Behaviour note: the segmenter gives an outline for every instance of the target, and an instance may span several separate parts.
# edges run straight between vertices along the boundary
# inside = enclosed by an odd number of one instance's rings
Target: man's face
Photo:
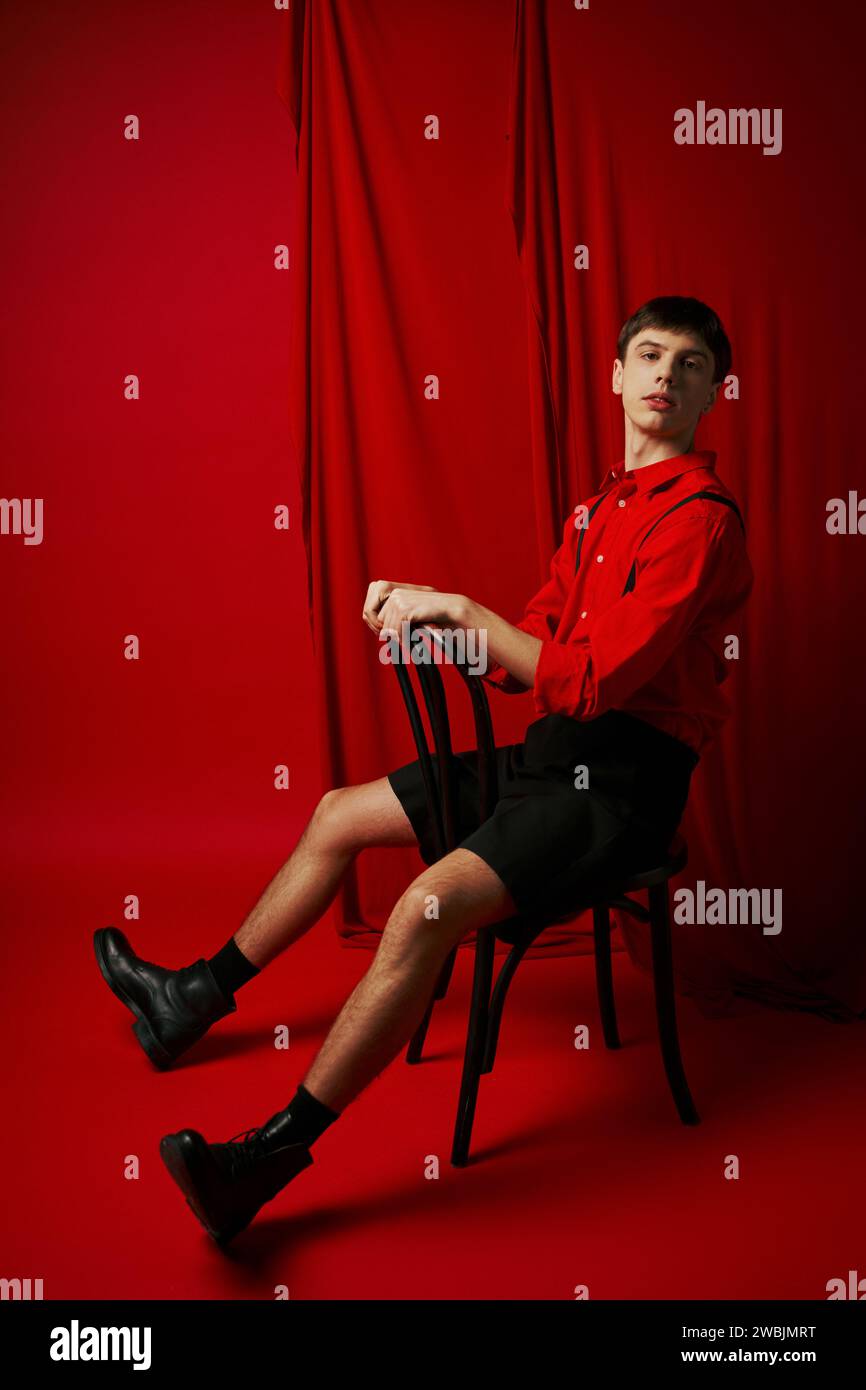
[[[651,327],[638,332],[629,342],[624,363],[617,358],[614,365],[613,391],[623,396],[623,409],[635,428],[646,435],[678,439],[690,440],[701,416],[714,405],[720,383],[712,384],[714,364],[713,355],[701,338],[691,332],[677,332]]]

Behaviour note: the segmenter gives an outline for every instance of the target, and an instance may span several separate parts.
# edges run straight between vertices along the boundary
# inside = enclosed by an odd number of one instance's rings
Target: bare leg
[[[322,798],[288,860],[277,873],[234,936],[238,948],[259,969],[305,933],[320,919],[334,898],[347,869],[360,849],[372,845],[416,845],[416,835],[386,776],[366,784],[330,790]]]
[[[412,883],[394,907],[370,967],[347,1000],[302,1083],[313,1096],[339,1113],[395,1058],[414,1033],[431,998],[439,972],[450,950],[470,931],[514,915],[517,909],[501,880],[482,858],[460,847],[430,866]],[[429,917],[431,893],[438,899],[439,920]]]

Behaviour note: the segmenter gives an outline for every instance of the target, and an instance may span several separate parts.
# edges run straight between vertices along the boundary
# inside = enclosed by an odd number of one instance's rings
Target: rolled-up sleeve
[[[657,528],[641,549],[634,590],[618,599],[594,619],[591,615],[566,642],[543,640],[532,690],[535,707],[542,714],[563,714],[586,721],[620,705],[658,673],[679,643],[699,620],[724,613],[748,595],[752,580],[751,568],[736,520],[712,520],[701,514]]]

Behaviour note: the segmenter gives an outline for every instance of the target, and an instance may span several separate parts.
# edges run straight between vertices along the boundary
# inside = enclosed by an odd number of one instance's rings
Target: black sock
[[[260,969],[250,962],[238,947],[232,936],[227,943],[207,962],[222,992],[229,998],[233,996],[236,990],[260,973]]]
[[[301,1082],[294,1097],[285,1110],[291,1120],[291,1142],[304,1144],[308,1149],[336,1119],[340,1116],[311,1094]]]

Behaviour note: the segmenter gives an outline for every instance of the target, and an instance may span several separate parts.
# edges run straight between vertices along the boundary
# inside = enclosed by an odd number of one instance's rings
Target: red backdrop
[[[222,5],[210,27],[195,8],[147,7],[129,27],[106,2],[76,10],[53,2],[7,11],[3,186],[17,215],[4,224],[3,496],[44,499],[43,544],[0,535],[4,593],[5,853],[27,866],[173,860],[187,872],[205,856],[255,861],[256,873],[284,858],[324,786],[375,777],[414,754],[397,688],[359,614],[368,579],[394,576],[461,590],[514,619],[543,576],[563,518],[621,451],[621,409],[608,384],[617,328],[630,309],[655,292],[695,293],[719,308],[733,339],[739,399],[721,401],[700,433],[746,510],[756,587],[743,627],[733,720],[698,772],[685,825],[692,856],[684,881],[784,889],[784,931],[772,939],[751,928],[679,928],[675,947],[684,982],[710,1008],[724,1008],[732,990],[844,1017],[866,1006],[861,919],[854,891],[864,750],[860,727],[864,538],[826,533],[826,500],[865,485],[851,436],[862,357],[861,126],[850,106],[857,43],[846,5],[833,0],[803,41],[813,10],[757,11],[740,1],[678,15],[645,63],[645,10],[631,0],[578,12],[572,5],[324,0],[280,16]],[[783,148],[676,146],[672,112],[698,102],[784,109]],[[411,850],[365,854],[334,922],[352,944],[373,945],[392,902],[421,861]],[[518,738],[532,714],[529,698],[491,695],[499,738]],[[264,48],[299,124],[299,142],[271,85],[259,81]],[[140,140],[124,139],[123,119],[143,112]],[[458,742],[472,739],[468,711],[457,701]],[[125,635],[141,639],[141,660],[123,659]],[[573,268],[575,244],[590,246],[590,269]],[[425,400],[424,377],[437,373],[441,399]],[[274,507],[289,506],[290,530],[274,529]],[[274,788],[276,764],[290,768],[288,791]],[[552,932],[547,950],[583,949]],[[140,378],[140,399],[124,398],[129,373]],[[634,959],[643,959],[643,937],[628,929]],[[439,140],[424,138],[429,115],[439,116]]]
[[[284,858],[321,791],[296,475],[290,461],[286,391],[292,276],[276,268],[274,248],[288,239],[294,193],[290,132],[275,88],[281,15],[228,3],[213,8],[155,3],[125,23],[108,0],[81,7],[50,0],[43,6],[8,6],[5,18],[3,184],[13,215],[3,219],[4,327],[2,348],[3,496],[44,498],[44,542],[27,547],[19,536],[0,535],[4,593],[15,594],[4,613],[5,851],[26,868],[50,862],[78,865],[82,889],[107,865],[174,862],[196,877],[204,860],[256,861],[246,897],[261,887],[262,864]],[[123,659],[125,635],[140,639],[140,660]],[[275,790],[273,768],[289,766],[289,791]],[[289,506],[289,531],[274,528],[274,508]],[[140,139],[124,139],[124,119],[140,117]],[[123,397],[127,374],[140,378],[140,399]]]
[[[529,968],[512,989],[496,1076],[485,1080],[476,1125],[478,1164],[427,1183],[418,1158],[447,1153],[465,1035],[472,960],[463,959],[435,1016],[423,1069],[394,1065],[322,1141],[314,1169],[255,1225],[238,1261],[216,1261],[157,1158],[158,1136],[191,1123],[218,1141],[262,1120],[291,1094],[368,959],[333,945],[367,945],[420,860],[411,851],[370,851],[347,913],[296,944],[173,1076],[153,1073],[93,963],[92,929],[119,924],[144,956],[175,967],[219,948],[292,846],[324,786],[380,773],[413,754],[402,704],[359,613],[367,579],[384,573],[457,587],[513,618],[542,577],[560,520],[621,447],[620,402],[608,393],[615,333],[628,310],[657,290],[694,292],[717,304],[733,335],[740,399],[720,402],[701,434],[746,509],[757,582],[732,683],[736,714],[700,771],[687,821],[694,878],[784,888],[784,929],[776,939],[724,928],[678,930],[676,946],[706,1007],[723,1008],[733,985],[809,1008],[825,996],[840,1015],[864,1007],[861,915],[855,893],[861,776],[862,537],[826,535],[825,501],[863,486],[856,439],[862,307],[861,117],[850,114],[862,56],[839,0],[825,7],[667,9],[647,40],[645,7],[561,6],[523,12],[517,53],[511,2],[322,4],[280,15],[270,3],[20,3],[2,8],[3,327],[0,370],[3,498],[43,498],[43,543],[1,533],[3,777],[2,898],[8,1190],[0,1276],[46,1277],[45,1297],[262,1298],[289,1277],[296,1297],[566,1297],[588,1275],[594,1297],[819,1297],[862,1258],[861,1147],[851,1130],[863,1032],[757,1008],[714,1029],[681,1009],[683,1051],[704,1123],[684,1131],[666,1095],[647,980],[617,962],[625,1051],[571,1046],[574,1024],[597,1025],[590,960]],[[702,100],[784,107],[784,151],[671,146],[672,110]],[[299,148],[274,84],[292,19],[313,41],[294,90],[309,117]],[[531,703],[490,694],[500,736],[521,734]],[[592,247],[588,274],[546,255],[555,237]],[[305,488],[316,646],[311,645],[299,468]],[[750,1181],[720,1187],[720,1155],[743,1154]],[[274,1024],[291,1024],[291,1050],[272,1048]],[[442,398],[425,402],[420,382],[438,371]],[[525,187],[519,243],[508,201]],[[421,138],[428,114],[440,114],[440,141]],[[127,1155],[142,1156],[141,1182],[125,1180]],[[140,140],[123,139],[126,115],[140,116]],[[140,400],[123,399],[127,374],[139,375]],[[139,921],[123,916],[130,893],[142,897]],[[122,655],[130,633],[140,637],[140,660]],[[278,505],[290,507],[289,530],[273,528]],[[289,788],[274,787],[276,764],[289,766]],[[546,313],[542,338],[526,291]],[[538,390],[545,351],[553,390]],[[297,395],[308,364],[311,407]]]
[[[782,932],[769,936],[753,925],[675,927],[679,983],[708,1013],[731,1009],[734,995],[849,1019],[866,1007],[863,937],[855,897],[856,835],[864,763],[859,728],[864,538],[827,533],[827,501],[856,489],[861,470],[848,444],[850,383],[862,361],[862,191],[849,172],[858,166],[863,129],[851,111],[848,73],[860,23],[835,0],[814,32],[812,7],[779,16],[735,0],[723,12],[702,4],[668,21],[646,60],[647,8],[633,0],[580,10],[562,0],[491,0],[410,7],[397,0],[295,0],[280,85],[298,141],[292,422],[304,504],[326,782],[364,781],[415,755],[395,686],[358,614],[370,578],[400,578],[467,593],[514,620],[544,577],[565,517],[622,454],[622,406],[609,387],[617,331],[629,312],[656,293],[695,294],[718,309],[734,342],[733,378],[697,443],[719,453],[719,471],[744,505],[756,578],[732,685],[736,713],[698,770],[684,826],[692,856],[679,885],[782,890]],[[345,891],[343,932],[359,945],[376,941],[398,886],[393,852],[374,851],[361,859]],[[675,112],[706,107],[760,109],[774,121],[759,144],[676,143]],[[493,696],[499,741],[518,738],[534,713],[530,700]],[[588,949],[588,927],[550,929],[536,949],[556,953]],[[648,964],[647,933],[623,921],[631,957]],[[472,743],[467,711],[455,709],[458,748]],[[437,400],[424,391],[429,373],[440,379]],[[419,865],[407,850],[404,876]]]

